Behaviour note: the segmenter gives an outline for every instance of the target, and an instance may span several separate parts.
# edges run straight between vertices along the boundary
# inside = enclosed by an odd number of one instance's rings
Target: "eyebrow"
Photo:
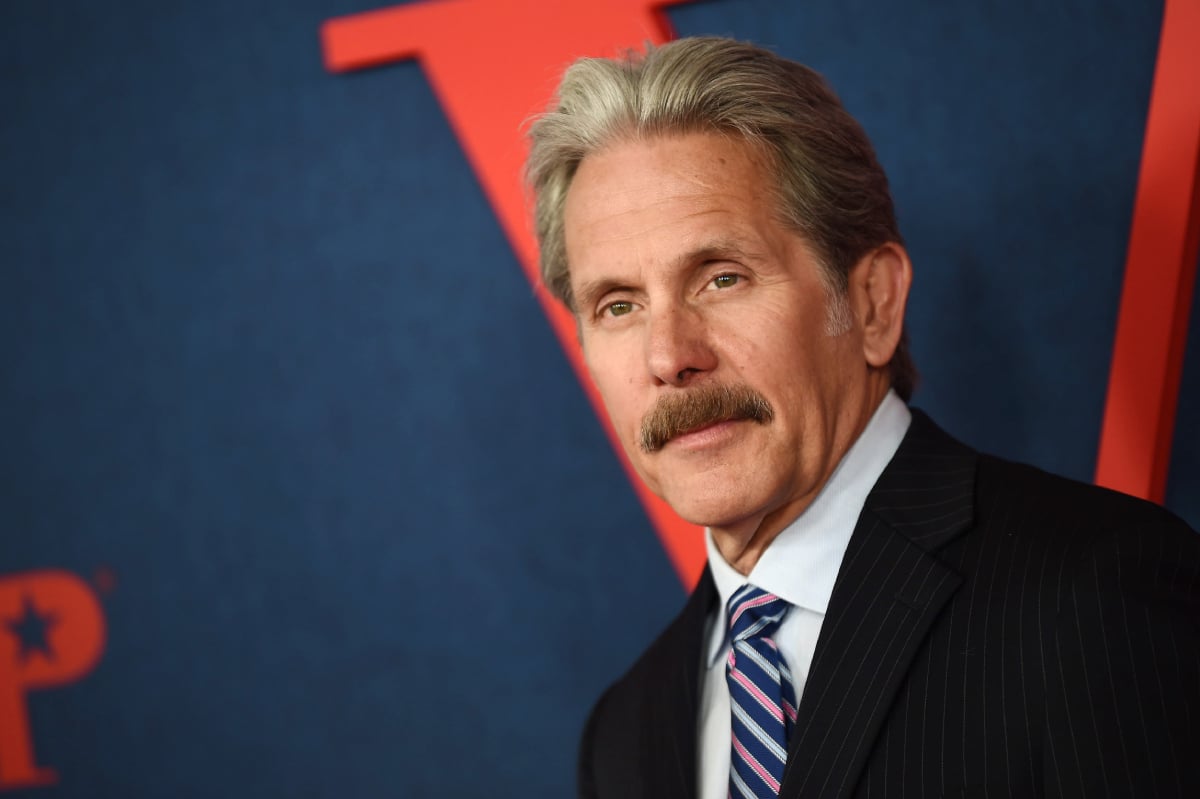
[[[580,316],[584,309],[590,309],[599,298],[613,291],[624,287],[624,283],[613,279],[604,278],[584,283],[574,294],[575,313]]]
[[[678,259],[675,266],[680,267],[685,267],[689,265],[701,265],[712,260],[727,260],[732,258],[739,260],[762,260],[762,255],[747,248],[741,240],[733,238],[721,238],[685,254]]]

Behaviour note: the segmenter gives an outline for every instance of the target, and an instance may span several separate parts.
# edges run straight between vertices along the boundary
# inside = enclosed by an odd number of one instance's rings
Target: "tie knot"
[[[731,597],[728,603],[727,613],[731,638],[734,642],[756,637],[767,637],[773,634],[791,606],[787,601],[754,586],[748,584],[738,589]]]

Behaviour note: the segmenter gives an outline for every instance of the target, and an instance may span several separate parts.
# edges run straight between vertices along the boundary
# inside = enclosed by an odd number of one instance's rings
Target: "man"
[[[564,75],[557,104],[533,126],[529,166],[545,284],[575,313],[586,362],[618,435],[640,476],[684,518],[707,527],[708,567],[680,616],[598,703],[584,732],[579,773],[580,795],[601,797],[1084,796],[1200,796],[1200,549],[1194,532],[1157,507],[973,452],[906,405],[915,379],[902,324],[913,269],[897,228],[887,180],[864,133],[813,71],[746,44],[692,38],[620,60],[580,60]]]

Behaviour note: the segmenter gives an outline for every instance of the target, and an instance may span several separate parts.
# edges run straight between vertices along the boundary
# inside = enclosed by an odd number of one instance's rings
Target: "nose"
[[[697,312],[684,306],[673,305],[651,311],[646,344],[646,359],[648,368],[656,383],[681,387],[716,367],[715,354],[708,339],[709,331],[705,322]]]

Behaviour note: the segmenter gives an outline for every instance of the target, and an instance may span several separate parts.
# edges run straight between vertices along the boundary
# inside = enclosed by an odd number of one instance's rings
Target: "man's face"
[[[564,216],[567,254],[585,360],[627,454],[650,489],[691,522],[733,532],[785,525],[811,502],[861,428],[870,388],[859,323],[851,321],[847,330],[831,335],[828,295],[813,251],[801,237],[779,223],[773,211],[773,181],[743,142],[711,134],[690,134],[616,143],[583,159],[567,196]],[[652,436],[643,444],[641,431],[649,418]]]

